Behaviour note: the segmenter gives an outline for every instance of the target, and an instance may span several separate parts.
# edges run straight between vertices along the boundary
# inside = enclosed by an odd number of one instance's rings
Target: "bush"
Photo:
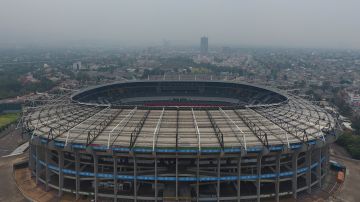
[[[360,159],[360,136],[356,135],[354,135],[350,132],[344,132],[344,134],[339,137],[337,141],[337,143],[345,148],[353,158],[358,159]]]
[[[353,129],[354,129],[356,134],[360,135],[360,116],[358,115],[359,116],[354,116],[351,121],[352,123],[351,125]]]

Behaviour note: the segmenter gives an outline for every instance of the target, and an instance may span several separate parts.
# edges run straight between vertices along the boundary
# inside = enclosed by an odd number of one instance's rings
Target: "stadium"
[[[282,91],[239,82],[221,81],[165,81],[143,81],[121,82],[91,87],[60,98],[46,104],[26,110],[24,117],[24,131],[30,136],[30,147],[29,166],[37,184],[41,184],[47,189],[57,189],[60,197],[66,192],[72,193],[78,198],[86,196],[96,200],[133,201],[252,201],[269,200],[278,201],[283,197],[292,197],[296,199],[300,193],[309,193],[322,186],[327,173],[329,158],[329,146],[341,132],[337,119],[337,115],[309,101]]]

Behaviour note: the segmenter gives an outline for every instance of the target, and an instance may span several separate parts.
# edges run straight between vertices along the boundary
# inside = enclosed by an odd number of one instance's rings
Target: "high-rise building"
[[[202,36],[204,37],[201,37],[200,52],[202,55],[206,55],[208,52],[208,37]]]
[[[76,70],[80,70],[82,68],[81,61],[76,61],[78,62],[73,63],[73,69]]]

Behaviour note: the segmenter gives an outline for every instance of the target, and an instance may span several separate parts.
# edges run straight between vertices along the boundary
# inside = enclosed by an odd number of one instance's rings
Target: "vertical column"
[[[240,198],[241,194],[240,192],[241,188],[241,183],[240,179],[241,175],[241,155],[238,160],[237,167],[237,177],[238,175],[237,182],[237,201],[240,202]]]
[[[175,189],[176,193],[176,201],[178,201],[178,156],[176,153],[176,191]]]
[[[220,200],[220,173],[221,159],[222,158],[218,157],[217,162],[217,201],[219,202]]]
[[[40,156],[39,147],[37,144],[35,149],[36,157],[36,162],[35,167],[36,171],[35,175],[36,179],[36,185],[40,184],[39,183],[40,169],[41,164],[40,163]]]
[[[114,168],[113,173],[114,193],[114,202],[118,201],[117,200],[117,194],[118,190],[117,177],[118,173],[117,168],[117,159],[114,155],[113,160],[113,166]]]
[[[311,149],[306,152],[306,165],[307,169],[306,176],[306,180],[307,192],[310,193],[311,193],[311,175],[312,171],[311,168],[311,159],[312,149]]]
[[[317,162],[318,162],[318,166],[317,166],[316,170],[318,181],[319,188],[323,187],[322,186],[322,176],[321,172],[322,168],[322,160],[321,162],[322,156],[322,150],[323,149],[319,148],[317,153],[318,157]]]
[[[293,198],[296,199],[297,199],[297,176],[298,178],[297,171],[297,165],[298,157],[298,153],[297,151],[293,153],[292,160],[292,174],[293,172],[292,179],[292,186]]]
[[[276,198],[276,202],[279,202],[280,184],[280,175],[279,175],[281,170],[280,169],[280,165],[281,155],[279,152],[276,156],[276,174],[275,189]]]
[[[80,155],[78,151],[75,151],[75,163],[76,179],[76,200],[80,199],[79,198],[80,184]]]
[[[45,164],[46,162],[45,171],[45,190],[48,191],[49,191],[49,183],[50,179],[49,164],[49,158],[50,154],[48,154],[52,151],[48,150],[46,149],[48,148],[44,147],[45,149]]]
[[[29,144],[29,167],[31,170],[32,173],[32,164],[33,166],[32,159],[33,159],[32,156],[32,144],[30,139]]]
[[[31,171],[31,175],[33,175],[33,173],[35,170],[35,166],[34,151],[34,145],[31,141],[30,139],[29,155],[29,166]]]
[[[158,175],[157,177],[158,174],[157,167],[158,162],[157,164],[157,154],[155,154],[155,201],[159,200],[157,199],[158,195],[158,191],[157,180]]]
[[[134,187],[133,185],[134,189],[134,201],[136,202],[137,200],[137,168],[136,157],[134,153],[133,157],[134,171],[133,176],[134,174]]]
[[[64,164],[64,155],[63,151],[59,150],[58,151],[58,161],[59,171],[58,169],[59,176],[58,174],[59,180],[58,179],[59,183],[59,187],[58,185],[59,189],[58,196],[61,197],[63,193],[64,176],[63,172]]]
[[[94,168],[93,167],[94,171],[94,198],[95,202],[98,201],[98,176],[97,178],[98,170],[98,157],[94,151],[93,156],[93,162],[94,160],[93,164]]]
[[[199,168],[199,157],[200,153],[199,155],[198,153],[197,158],[196,164],[197,168],[196,175],[197,180],[196,187],[196,197],[197,197],[196,201],[198,202],[199,200],[199,175],[200,177],[199,171],[200,173]]]
[[[260,196],[261,194],[261,178],[260,180],[261,174],[261,166],[262,166],[261,164],[262,154],[259,154],[257,158],[257,178],[256,182],[257,192],[257,202],[260,202],[261,198]]]
[[[327,144],[325,148],[324,154],[325,158],[324,167],[325,167],[324,172],[327,174],[329,167],[329,162],[330,158],[329,151],[329,145]]]

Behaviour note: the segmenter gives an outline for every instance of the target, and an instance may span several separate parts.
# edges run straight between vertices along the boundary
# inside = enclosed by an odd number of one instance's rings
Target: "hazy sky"
[[[202,0],[0,0],[0,44],[21,44],[25,43],[40,44],[65,44],[94,42],[98,44],[141,45],[161,45],[163,39],[169,40],[174,44],[197,45],[202,35],[208,35],[210,45],[282,46],[297,47],[360,48],[360,0]]]

